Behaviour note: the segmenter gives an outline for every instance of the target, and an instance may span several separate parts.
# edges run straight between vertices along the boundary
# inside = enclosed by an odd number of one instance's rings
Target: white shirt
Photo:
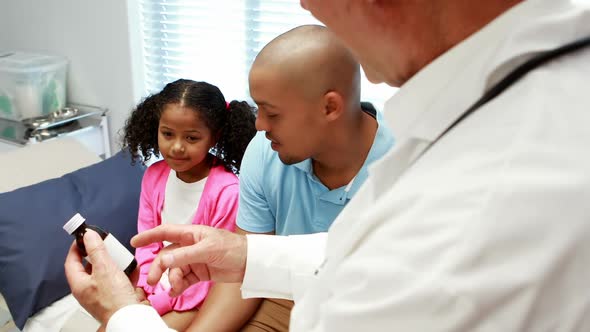
[[[196,212],[208,177],[192,183],[187,183],[178,178],[175,170],[170,170],[165,189],[165,198],[163,208],[161,214],[162,220],[162,224],[181,224],[188,225],[192,224]],[[169,245],[169,242],[164,242],[165,247]]]
[[[523,61],[537,52],[555,48],[590,34],[590,12],[575,7],[566,0],[529,0],[521,3],[434,61],[408,81],[386,105],[385,114],[396,136],[397,144],[391,152],[371,167],[370,177],[330,228],[327,243],[318,235],[310,235],[307,242],[290,236],[285,242],[272,237],[249,236],[247,268],[243,288],[243,295],[294,298],[296,303],[291,316],[291,331],[335,331],[590,331],[590,207],[590,72],[590,50],[586,49],[538,68],[495,99],[464,120],[410,167],[413,159],[484,93],[486,89]],[[110,320],[134,322],[154,317],[147,312],[133,317],[119,312]],[[325,259],[316,276],[312,273],[321,261],[318,249],[326,245]]]
[[[176,171],[171,169],[167,181],[165,189],[165,196],[163,208],[161,214],[162,224],[173,224],[188,225],[192,224],[195,215],[208,177],[192,183],[187,183],[178,178]],[[169,270],[166,270],[162,275],[160,282],[165,288],[170,288],[170,284],[168,276]],[[170,245],[170,242],[164,240],[163,245],[166,247]]]

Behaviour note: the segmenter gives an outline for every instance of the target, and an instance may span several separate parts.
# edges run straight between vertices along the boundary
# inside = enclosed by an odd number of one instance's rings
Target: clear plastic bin
[[[63,57],[19,52],[0,52],[0,117],[17,121],[46,114],[65,107],[66,101],[66,93],[67,59]]]

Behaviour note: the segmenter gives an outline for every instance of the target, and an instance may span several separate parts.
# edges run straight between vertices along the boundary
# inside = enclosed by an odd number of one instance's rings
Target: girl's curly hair
[[[218,140],[213,149],[217,158],[211,158],[212,166],[222,164],[228,171],[239,172],[243,155],[248,144],[256,133],[255,124],[255,115],[256,109],[244,101],[233,101],[227,104],[223,95],[218,87],[205,82],[198,82],[184,79],[180,79],[166,85],[161,92],[148,96],[135,108],[125,124],[123,139],[123,147],[131,152],[133,161],[140,160],[143,164],[153,156],[159,157],[160,153],[158,145],[158,131],[160,116],[165,106],[169,104],[181,104],[199,113],[200,117]]]

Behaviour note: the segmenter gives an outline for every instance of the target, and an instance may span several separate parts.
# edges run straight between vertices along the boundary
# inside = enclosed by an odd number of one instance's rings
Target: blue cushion
[[[129,240],[137,231],[137,216],[142,177],[145,168],[138,164],[132,167],[129,154],[121,152],[109,159],[54,179],[6,193],[0,194],[0,292],[5,298],[16,325],[22,329],[27,319],[32,315],[70,292],[65,276],[63,265],[68,249],[74,239],[61,228],[77,211],[86,218],[87,223],[97,225],[113,234],[130,249]]]

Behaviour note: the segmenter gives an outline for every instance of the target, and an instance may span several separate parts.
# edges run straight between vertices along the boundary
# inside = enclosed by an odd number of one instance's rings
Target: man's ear
[[[326,120],[330,122],[338,119],[344,112],[344,100],[340,94],[334,91],[329,91],[324,96],[324,113]]]

